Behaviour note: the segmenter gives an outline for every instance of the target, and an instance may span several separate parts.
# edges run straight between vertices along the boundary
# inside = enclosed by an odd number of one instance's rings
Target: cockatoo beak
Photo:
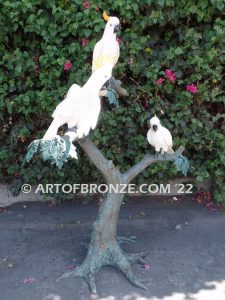
[[[156,132],[158,128],[158,126],[156,125],[154,125],[152,126],[154,131]]]
[[[121,26],[120,25],[116,25],[114,28],[114,33],[116,33],[121,30]]]

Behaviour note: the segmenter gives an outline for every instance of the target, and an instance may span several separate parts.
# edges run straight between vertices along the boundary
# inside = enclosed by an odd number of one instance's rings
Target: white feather
[[[57,131],[60,126],[67,123],[69,130],[69,134],[66,133],[70,138],[71,141],[82,137],[88,135],[90,129],[94,129],[96,126],[101,107],[100,106],[100,99],[98,94],[102,86],[111,76],[112,66],[107,65],[100,68],[93,74],[82,88],[75,84],[71,86],[65,98],[56,108],[52,115],[53,119],[54,118],[49,128],[43,138],[45,140],[51,140],[57,135]],[[76,126],[76,132],[69,129],[74,129]]]
[[[160,121],[157,117],[153,117],[150,121],[151,128],[149,130],[147,134],[147,139],[150,144],[154,147],[157,152],[160,152],[161,150],[161,153],[167,152],[168,153],[173,153],[173,149],[172,148],[173,144],[172,140],[172,136],[169,130],[161,125],[160,122]],[[154,124],[156,127],[157,125],[157,129],[155,132],[153,129]]]
[[[120,53],[119,45],[116,39],[116,33],[114,33],[114,28],[115,26],[120,24],[118,18],[114,17],[110,17],[107,23],[101,40],[97,42],[94,48],[93,54],[92,67],[92,72],[94,72],[100,67],[106,64],[111,64],[113,68],[114,67],[118,60]]]

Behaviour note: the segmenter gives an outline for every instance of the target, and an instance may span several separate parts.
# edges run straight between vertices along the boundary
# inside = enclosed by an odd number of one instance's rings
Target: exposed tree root
[[[89,243],[87,242],[81,242],[81,244],[80,242],[81,246],[88,250],[89,246]]]
[[[118,268],[133,285],[135,286],[143,289],[148,290],[148,287],[146,286],[141,282],[142,280],[135,277],[131,269],[131,265],[127,258],[123,253],[121,249],[118,246],[118,249],[116,251],[117,253],[115,257],[114,266]]]
[[[146,256],[148,256],[148,253],[144,253],[143,252],[139,253],[127,253],[125,254],[128,261],[132,264],[138,263],[143,264],[147,264],[147,261],[145,259]]]
[[[126,236],[118,236],[117,239],[118,244],[121,245],[125,244],[129,244],[137,242],[136,237],[137,236],[124,237]]]
[[[136,278],[131,269],[131,263],[140,262],[145,263],[144,259],[145,255],[143,253],[131,254],[125,254],[121,249],[117,243],[112,244],[110,243],[103,253],[100,249],[96,249],[91,247],[92,250],[88,252],[87,256],[84,261],[82,265],[78,268],[72,271],[66,273],[57,279],[57,281],[64,279],[78,277],[83,277],[89,285],[91,292],[95,294],[97,291],[96,285],[95,276],[98,272],[103,266],[111,266],[116,268],[120,270],[131,283],[135,286],[143,289],[148,290],[148,287],[143,284],[141,279]]]
[[[126,236],[118,236],[117,239],[117,241],[120,246],[125,244],[129,244],[137,242],[136,237],[137,236],[124,237]],[[83,242],[83,240],[80,244],[86,249],[90,248],[89,247],[90,242]]]

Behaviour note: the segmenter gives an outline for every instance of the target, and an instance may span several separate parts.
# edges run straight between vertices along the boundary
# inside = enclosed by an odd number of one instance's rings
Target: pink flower
[[[149,105],[147,101],[145,101],[144,106],[146,109],[147,109]]]
[[[69,265],[66,267],[66,270],[70,270],[71,271],[77,268],[75,267],[77,266]]]
[[[171,81],[175,81],[176,79],[175,71],[174,73],[172,70],[168,69],[166,69],[165,73],[167,78]]]
[[[119,43],[117,44],[121,44],[121,40],[118,36],[116,39],[116,41]]]
[[[83,37],[81,42],[83,47],[85,47],[87,44],[87,38],[85,37]]]
[[[134,59],[131,57],[129,57],[128,60],[128,64],[131,65],[134,63]]]
[[[198,89],[196,85],[192,84],[191,85],[187,85],[186,88],[186,90],[190,92],[195,94],[196,93],[198,92]]]
[[[206,208],[208,208],[208,210],[213,211],[218,211],[218,208],[211,202],[210,202],[206,204]]]
[[[67,60],[65,64],[64,65],[64,70],[67,71],[71,69],[73,65],[72,64],[70,60]]]
[[[25,278],[23,282],[24,284],[28,284],[33,283],[37,280],[33,277],[29,277],[31,278]]]
[[[89,9],[91,5],[89,4],[87,0],[83,0],[82,5],[83,3],[84,8]]]
[[[160,78],[156,80],[156,83],[157,85],[161,85],[165,80],[164,78],[160,77]]]
[[[143,267],[145,270],[149,270],[150,269],[150,265],[148,264],[144,264]]]

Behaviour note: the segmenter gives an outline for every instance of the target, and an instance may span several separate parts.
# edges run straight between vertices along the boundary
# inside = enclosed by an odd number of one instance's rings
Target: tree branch
[[[142,160],[129,169],[127,172],[123,173],[122,178],[123,176],[123,183],[125,183],[127,184],[133,180],[137,175],[143,171],[149,166],[154,163],[160,161],[173,161],[184,151],[184,147],[182,146],[180,146],[177,151],[172,154],[166,154],[166,157],[163,157],[163,155],[159,155],[157,158],[155,155],[150,155],[148,154],[144,156]]]
[[[101,152],[92,141],[88,136],[84,138],[77,141],[89,158],[101,173],[106,180],[107,183],[112,183],[114,179],[121,175],[118,169],[116,168],[111,160],[107,160]]]

